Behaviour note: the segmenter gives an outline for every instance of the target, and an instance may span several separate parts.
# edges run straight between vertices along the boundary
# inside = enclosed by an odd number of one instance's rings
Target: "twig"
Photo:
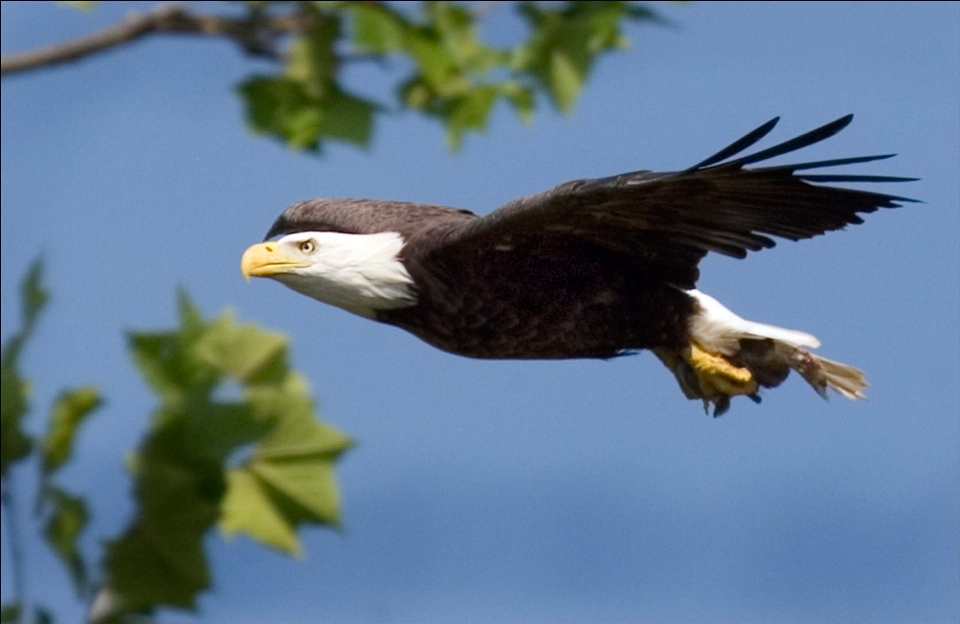
[[[16,621],[20,624],[33,621],[33,613],[28,594],[28,589],[23,557],[21,537],[17,515],[17,508],[12,490],[11,473],[8,472],[2,481],[0,488],[0,498],[5,517],[8,534],[15,600],[19,607],[19,613]]]
[[[495,0],[488,0],[480,2],[471,9],[470,13],[473,18],[477,20],[481,20],[491,13],[502,2]]]
[[[6,75],[78,60],[84,57],[127,44],[152,33],[188,34],[232,39],[248,53],[276,60],[281,59],[274,47],[274,40],[277,36],[304,30],[312,26],[313,18],[307,14],[254,17],[243,19],[230,18],[212,14],[194,14],[176,4],[162,4],[145,13],[132,15],[117,23],[101,30],[69,41],[24,52],[5,55],[0,60],[0,75]]]

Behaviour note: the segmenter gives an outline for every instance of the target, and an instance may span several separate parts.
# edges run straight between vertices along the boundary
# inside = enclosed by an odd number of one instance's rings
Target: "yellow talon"
[[[682,356],[690,365],[695,373],[707,400],[715,400],[713,395],[720,396],[755,395],[759,387],[750,369],[736,366],[721,356],[704,351],[697,345],[692,342],[688,349],[684,349]]]
[[[729,409],[731,396],[745,395],[758,402],[757,393],[759,386],[755,376],[750,369],[734,365],[724,356],[708,352],[692,341],[686,348],[660,348],[652,350],[675,376],[684,395],[689,399],[699,399],[703,401],[705,411],[709,412],[710,404],[714,405],[714,416],[719,416]]]

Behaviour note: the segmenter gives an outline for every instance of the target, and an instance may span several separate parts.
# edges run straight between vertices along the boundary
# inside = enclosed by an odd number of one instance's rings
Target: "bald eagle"
[[[751,168],[746,166],[815,144],[841,131],[853,118],[849,115],[793,139],[752,154],[734,158],[769,133],[780,118],[773,119],[708,158],[683,171],[660,173],[642,170],[604,178],[571,181],[541,193],[516,199],[485,216],[450,207],[384,200],[316,199],[290,205],[274,222],[264,241],[247,248],[240,261],[243,276],[270,277],[305,295],[365,317],[405,329],[435,347],[462,356],[497,359],[610,358],[649,349],[667,366],[687,398],[700,400],[718,416],[729,408],[731,397],[744,395],[759,403],[758,388],[778,386],[794,369],[824,398],[828,387],[851,399],[864,399],[865,378],[861,370],[810,353],[820,342],[810,334],[745,320],[696,288],[699,262],[709,251],[737,258],[776,245],[771,236],[797,241],[862,222],[860,215],[914,200],[887,194],[820,185],[815,183],[912,181],[916,178],[838,174],[809,174],[809,170],[886,159],[890,154]]]

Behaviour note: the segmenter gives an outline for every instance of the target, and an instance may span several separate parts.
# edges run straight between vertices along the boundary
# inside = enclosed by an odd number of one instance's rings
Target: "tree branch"
[[[7,75],[73,61],[126,44],[153,33],[188,34],[232,39],[248,53],[276,60],[281,58],[274,46],[276,36],[306,30],[313,22],[312,16],[306,14],[254,17],[242,19],[230,18],[212,14],[193,14],[176,4],[162,4],[145,13],[132,15],[109,27],[73,40],[24,52],[5,55],[0,60],[0,75]]]
[[[472,17],[476,20],[480,20],[486,17],[503,2],[496,0],[481,1],[470,10],[471,17]]]

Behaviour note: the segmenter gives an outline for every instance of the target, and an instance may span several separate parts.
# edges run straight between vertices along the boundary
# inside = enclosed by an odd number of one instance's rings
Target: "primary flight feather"
[[[864,398],[865,382],[862,371],[809,353],[820,343],[809,334],[744,320],[695,288],[700,260],[710,251],[742,259],[750,252],[774,246],[774,237],[799,240],[862,222],[860,215],[914,200],[887,194],[821,185],[840,182],[906,182],[912,177],[806,173],[813,170],[885,159],[891,154],[752,168],[746,166],[806,147],[836,134],[852,121],[852,114],[795,138],[747,156],[733,158],[770,133],[778,119],[770,121],[698,164],[679,172],[638,171],[605,178],[570,181],[542,193],[514,200],[482,218],[467,210],[408,202],[349,199],[316,199],[291,205],[275,221],[264,242],[248,247],[240,263],[244,276],[269,277],[315,299],[406,330],[444,351],[476,358],[511,359],[608,358],[650,348],[673,373],[686,397],[714,405],[716,416],[727,410],[732,396],[745,395],[757,400],[758,387],[776,387],[795,369],[824,397],[828,387],[849,398]]]

